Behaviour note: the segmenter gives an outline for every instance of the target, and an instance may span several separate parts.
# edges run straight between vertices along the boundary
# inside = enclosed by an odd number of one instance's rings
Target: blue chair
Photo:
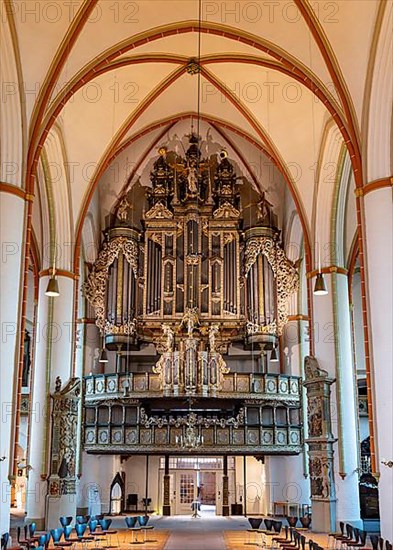
[[[143,516],[138,516],[138,522],[141,527],[145,527],[147,524],[149,520],[149,516],[145,515]]]
[[[50,531],[54,544],[60,543],[59,542],[64,532],[63,528],[56,528],[58,529],[53,529]]]
[[[90,519],[90,516],[87,516],[80,515],[76,516],[76,523],[83,524],[87,524]]]
[[[68,517],[62,516],[60,518],[60,522],[63,528],[70,525],[71,523],[73,518],[72,517]]]
[[[260,526],[262,522],[262,518],[259,518],[249,517],[248,520],[252,529],[254,530],[259,529]]]
[[[246,544],[250,544],[254,545],[259,543],[257,541],[253,541],[252,538],[256,536],[252,532],[258,530],[261,524],[262,520],[262,518],[248,517],[248,520],[251,528],[247,529],[248,535],[248,543]]]
[[[1,536],[1,550],[5,550],[7,547],[9,540],[9,535],[8,531]]]
[[[51,537],[51,533],[49,532],[45,534],[39,536],[38,541],[39,546],[46,548],[48,547]]]
[[[101,527],[102,531],[108,531],[111,525],[112,521],[112,519],[102,519],[98,520]]]
[[[64,527],[64,537],[65,541],[69,541],[69,538],[73,529],[74,528],[70,525]]]
[[[118,537],[118,531],[116,530],[110,530],[110,527],[112,523],[112,519],[102,519],[98,520],[102,530],[103,535],[107,536],[106,537],[106,547],[111,547],[111,537],[116,534],[118,545],[119,546],[120,545]]]
[[[272,520],[272,523],[273,529],[276,534],[280,534],[282,527],[282,521]]]
[[[97,531],[97,528],[100,522],[96,519],[91,519],[89,523],[89,525],[90,535],[94,537],[95,542],[95,546],[97,549],[97,544],[99,547],[99,543],[102,541],[106,541],[107,539],[107,535],[101,531]]]
[[[272,531],[273,521],[273,520],[265,518],[264,521],[266,528],[268,531]]]
[[[301,523],[302,527],[307,529],[311,527],[310,526],[312,520],[311,516],[307,515],[303,517],[300,517],[299,519]]]
[[[75,525],[75,529],[77,534],[78,539],[83,537],[87,527],[87,524],[85,523],[76,523]]]
[[[128,528],[133,528],[135,527],[138,520],[138,518],[134,516],[127,516],[129,517],[125,517],[125,521]]]
[[[90,519],[89,524],[89,529],[91,534],[95,532],[97,528],[98,524],[98,520],[94,519]]]
[[[54,546],[67,547],[72,546],[73,543],[70,541],[66,541],[68,540],[61,541],[61,538],[64,533],[64,529],[62,528],[58,528],[50,531],[54,545]]]
[[[29,538],[32,538],[34,536],[36,529],[36,523],[34,522],[30,524],[29,523],[28,528]]]

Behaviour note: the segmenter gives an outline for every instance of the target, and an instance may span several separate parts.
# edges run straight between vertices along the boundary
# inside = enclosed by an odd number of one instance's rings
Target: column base
[[[171,514],[171,506],[169,505],[163,505],[163,516],[170,516]]]
[[[312,532],[335,532],[336,528],[336,501],[329,501],[313,500],[312,498]]]
[[[48,530],[53,529],[58,527],[59,523],[59,516],[69,516],[76,517],[76,494],[68,494],[66,495],[62,495],[59,497],[49,497],[47,505],[47,522],[46,529]]]

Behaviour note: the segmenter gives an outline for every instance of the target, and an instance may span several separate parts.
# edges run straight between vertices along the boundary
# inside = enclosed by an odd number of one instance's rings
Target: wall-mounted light
[[[102,338],[102,345],[101,350],[98,361],[100,363],[108,363],[108,357],[107,352],[105,346],[105,332]]]
[[[313,294],[321,296],[322,295],[327,295],[328,293],[323,274],[321,270],[320,244],[318,244],[318,272],[316,278]]]
[[[323,275],[320,271],[319,273],[317,273],[314,289],[314,295],[327,295],[328,293]]]
[[[270,362],[278,362],[278,357],[276,347],[273,347],[270,357]]]
[[[393,462],[392,460],[388,460],[383,458],[381,461],[382,464],[390,468],[392,468],[393,466]]]
[[[46,296],[51,297],[57,297],[60,295],[58,283],[56,276],[55,257],[54,258],[53,266],[52,270],[52,274],[48,282],[47,288],[45,294]]]

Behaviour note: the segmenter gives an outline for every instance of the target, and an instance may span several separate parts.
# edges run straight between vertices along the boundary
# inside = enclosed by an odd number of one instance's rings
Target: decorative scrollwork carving
[[[252,334],[259,332],[266,332],[275,334],[279,336],[282,335],[283,329],[288,320],[288,304],[290,296],[299,289],[299,274],[293,263],[287,258],[284,251],[276,242],[273,238],[264,236],[250,238],[246,244],[245,253],[245,275],[247,276],[252,266],[256,261],[259,255],[262,254],[266,257],[272,269],[274,277],[276,281],[277,299],[277,327],[274,327],[275,322],[265,327],[261,326],[247,326],[247,333]]]
[[[120,334],[131,335],[135,334],[136,328],[136,324],[135,320],[130,321],[122,325],[115,325],[106,318],[106,289],[109,276],[109,268],[121,252],[130,265],[136,278],[138,277],[138,247],[136,242],[126,237],[120,236],[105,242],[82,289],[83,294],[91,305],[95,310],[96,318],[96,324],[102,333],[109,334]]]
[[[161,416],[156,415],[152,416],[148,416],[144,408],[140,408],[140,423],[147,428],[154,426],[161,428],[165,426],[173,426],[177,428],[190,425],[197,426],[201,426],[207,428],[214,426],[222,427],[231,426],[237,429],[240,425],[244,425],[245,416],[244,413],[244,408],[242,407],[236,417],[224,418],[219,418],[215,416],[209,417],[198,415],[194,412],[190,412],[189,414],[182,416],[165,415]]]
[[[76,469],[76,456],[78,425],[78,411],[80,403],[81,385],[80,379],[76,378],[72,378],[63,389],[57,389],[53,395],[53,413],[51,467],[51,471],[50,490],[51,494],[59,494],[75,493]]]

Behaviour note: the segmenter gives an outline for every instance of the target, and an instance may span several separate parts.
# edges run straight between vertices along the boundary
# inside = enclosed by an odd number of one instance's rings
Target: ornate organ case
[[[159,356],[145,373],[122,370],[86,378],[86,449],[92,452],[112,451],[122,445],[124,452],[159,452],[176,448],[176,439],[192,429],[204,442],[198,452],[214,452],[214,445],[226,445],[235,452],[299,452],[301,437],[300,416],[300,381],[295,377],[249,372],[242,367],[238,372],[230,372],[224,358],[231,343],[237,341],[249,350],[249,344],[271,345],[281,334],[287,320],[288,298],[298,285],[297,271],[280,246],[271,206],[263,196],[256,202],[253,222],[246,225],[242,217],[241,187],[232,164],[223,151],[219,159],[202,159],[197,138],[192,135],[184,158],[162,148],[151,173],[151,187],[143,188],[144,208],[137,222],[130,220],[130,203],[127,195],[120,201],[114,222],[106,232],[102,248],[84,286],[84,294],[96,311],[96,321],[108,346],[123,354],[143,343],[154,343]],[[119,409],[116,427],[102,428],[103,421],[113,424],[113,414],[106,415],[107,404],[111,411]],[[128,405],[135,407],[135,418],[127,428]],[[195,413],[184,409],[184,399],[192,401]],[[281,427],[274,429],[276,418]],[[169,415],[178,410],[178,417]]]

